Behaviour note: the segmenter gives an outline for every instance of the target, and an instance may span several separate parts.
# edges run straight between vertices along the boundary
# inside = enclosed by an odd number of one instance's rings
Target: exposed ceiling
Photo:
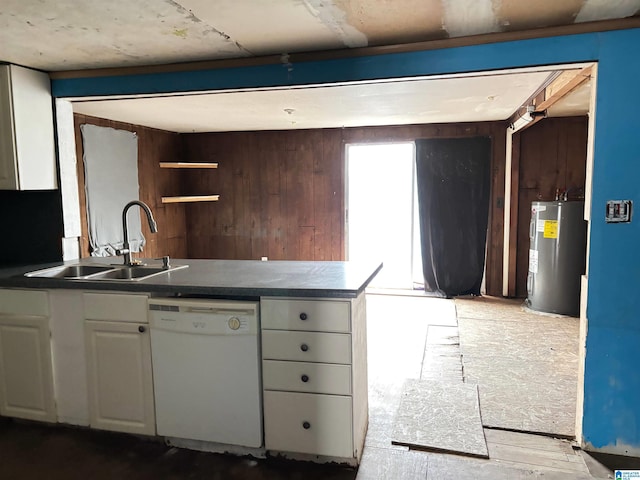
[[[242,57],[405,43],[504,31],[512,31],[634,16],[640,12],[640,0],[284,0],[2,0],[0,11],[0,60],[49,71],[157,64]]]

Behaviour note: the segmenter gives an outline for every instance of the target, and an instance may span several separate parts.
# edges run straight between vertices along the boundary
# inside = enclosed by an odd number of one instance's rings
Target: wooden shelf
[[[160,162],[160,168],[173,168],[196,169],[218,169],[218,163],[204,162]]]
[[[180,196],[162,197],[161,200],[163,204],[168,203],[181,203],[204,202],[211,202],[219,200],[219,195],[189,195],[187,196]],[[160,167],[163,168],[192,169],[218,169],[218,163],[208,162],[160,162]]]
[[[166,197],[162,197],[162,203],[175,203],[194,202],[198,202],[219,201],[219,195],[199,195],[197,196],[182,196]]]

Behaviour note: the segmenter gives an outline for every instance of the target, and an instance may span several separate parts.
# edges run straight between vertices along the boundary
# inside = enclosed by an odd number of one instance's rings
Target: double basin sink
[[[138,281],[188,267],[188,265],[170,266],[166,267],[158,266],[137,266],[115,265],[97,265],[78,264],[74,265],[66,265],[30,272],[25,274],[26,277],[65,279],[74,280],[83,280],[100,281],[104,280],[121,281]]]

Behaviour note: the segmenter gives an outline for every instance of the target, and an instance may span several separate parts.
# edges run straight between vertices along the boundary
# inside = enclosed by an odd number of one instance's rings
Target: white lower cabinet
[[[362,454],[368,421],[366,359],[366,313],[363,293],[355,299],[303,299],[270,297],[261,299],[264,416],[265,448],[274,453],[311,455],[351,464],[358,464]]]
[[[264,391],[264,409],[265,443],[268,449],[285,452],[295,452],[332,457],[353,457],[352,426],[352,399],[348,396],[343,396],[272,391]]]
[[[47,317],[9,316],[2,315],[0,319],[0,397],[2,401],[0,405],[0,415],[35,420],[55,422],[56,418],[53,390],[50,339]]]
[[[90,424],[92,428],[131,433],[155,435],[155,414],[153,392],[150,339],[146,315],[140,318],[140,312],[146,312],[147,297],[139,295],[101,294],[84,294],[85,316],[85,344],[87,360]],[[117,305],[118,318],[107,310],[97,308],[108,304]]]
[[[42,291],[3,290],[0,293],[0,415],[40,421],[56,422],[56,413],[53,389],[52,364],[47,293]]]

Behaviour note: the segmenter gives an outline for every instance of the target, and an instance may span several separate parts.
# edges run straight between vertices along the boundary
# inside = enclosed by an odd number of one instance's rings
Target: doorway
[[[401,142],[382,144],[346,144],[346,211],[347,260],[367,262],[373,259],[383,262],[384,267],[372,282],[371,287],[391,289],[410,289],[422,285],[420,245],[420,233],[418,219],[415,157],[415,142]]]

